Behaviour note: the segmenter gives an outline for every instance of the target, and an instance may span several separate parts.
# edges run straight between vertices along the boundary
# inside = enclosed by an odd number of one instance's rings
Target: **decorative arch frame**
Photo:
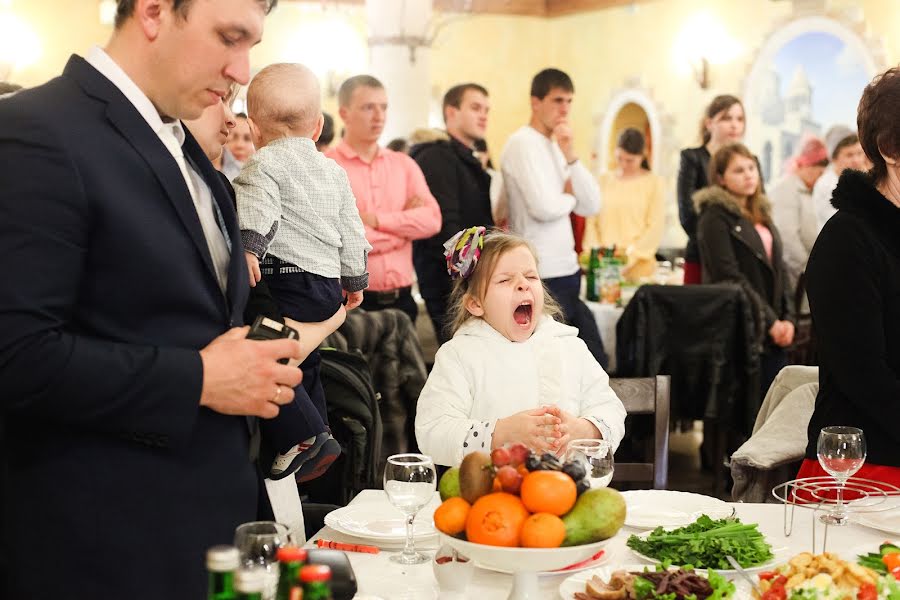
[[[857,51],[864,61],[864,67],[872,77],[885,69],[886,61],[883,43],[867,33],[863,20],[853,22],[848,18],[830,14],[822,15],[792,16],[786,21],[779,23],[767,37],[758,50],[745,79],[742,91],[742,98],[746,99],[753,98],[751,91],[761,84],[766,68],[770,65],[781,48],[794,38],[807,33],[827,33],[833,35]],[[758,134],[749,123],[745,138],[750,148],[754,148],[759,144]],[[749,106],[748,111],[756,107]]]
[[[644,111],[647,116],[653,141],[652,152],[650,158],[655,172],[662,175],[667,170],[663,160],[665,156],[662,124],[663,120],[659,107],[649,92],[639,87],[635,86],[625,88],[615,92],[605,108],[604,112],[594,120],[599,123],[596,138],[594,142],[594,151],[597,157],[595,169],[598,173],[605,171],[610,159],[608,140],[613,133],[612,128],[619,113],[627,104],[636,104]]]

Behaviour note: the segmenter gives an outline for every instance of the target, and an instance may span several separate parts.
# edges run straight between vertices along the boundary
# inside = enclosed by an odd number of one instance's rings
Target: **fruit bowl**
[[[609,540],[574,546],[554,548],[537,548],[503,547],[473,543],[440,533],[441,543],[450,545],[463,555],[473,560],[479,565],[487,568],[514,573],[514,584],[508,600],[531,600],[538,599],[537,572],[556,570],[590,558],[606,545]]]

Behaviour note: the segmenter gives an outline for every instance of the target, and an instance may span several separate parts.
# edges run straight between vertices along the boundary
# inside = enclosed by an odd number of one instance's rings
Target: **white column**
[[[384,84],[387,92],[389,105],[382,143],[398,137],[407,137],[416,129],[428,126],[430,94],[430,50],[428,37],[432,11],[432,0],[366,0],[369,35],[370,72]]]

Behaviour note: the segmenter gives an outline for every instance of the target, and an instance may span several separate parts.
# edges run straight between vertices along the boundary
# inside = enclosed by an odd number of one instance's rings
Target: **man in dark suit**
[[[196,599],[205,597],[204,551],[211,545],[231,542],[235,526],[256,516],[259,478],[251,458],[251,417],[271,417],[291,398],[301,372],[275,361],[300,356],[299,344],[288,340],[249,342],[241,318],[247,295],[247,277],[234,210],[208,159],[178,119],[194,118],[225,95],[232,84],[249,80],[249,48],[261,38],[264,17],[275,0],[119,0],[115,32],[106,48],[71,58],[61,77],[0,102],[0,267],[6,279],[0,289],[0,413],[6,433],[0,453],[3,553],[8,570],[7,598]]]

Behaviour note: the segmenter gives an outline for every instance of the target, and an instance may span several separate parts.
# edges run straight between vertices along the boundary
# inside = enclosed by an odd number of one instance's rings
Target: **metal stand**
[[[837,481],[829,476],[819,476],[791,480],[774,487],[772,491],[773,496],[784,504],[784,536],[789,537],[792,533],[795,507],[811,509],[812,520],[812,552],[816,554],[816,528],[821,516],[828,514],[838,504],[835,496],[840,487]],[[885,501],[890,497],[900,497],[900,487],[884,482],[863,478],[850,477],[842,488],[845,497],[844,508],[850,514],[885,511],[897,507]],[[821,552],[825,552],[827,547],[828,522],[824,522],[824,530]]]

